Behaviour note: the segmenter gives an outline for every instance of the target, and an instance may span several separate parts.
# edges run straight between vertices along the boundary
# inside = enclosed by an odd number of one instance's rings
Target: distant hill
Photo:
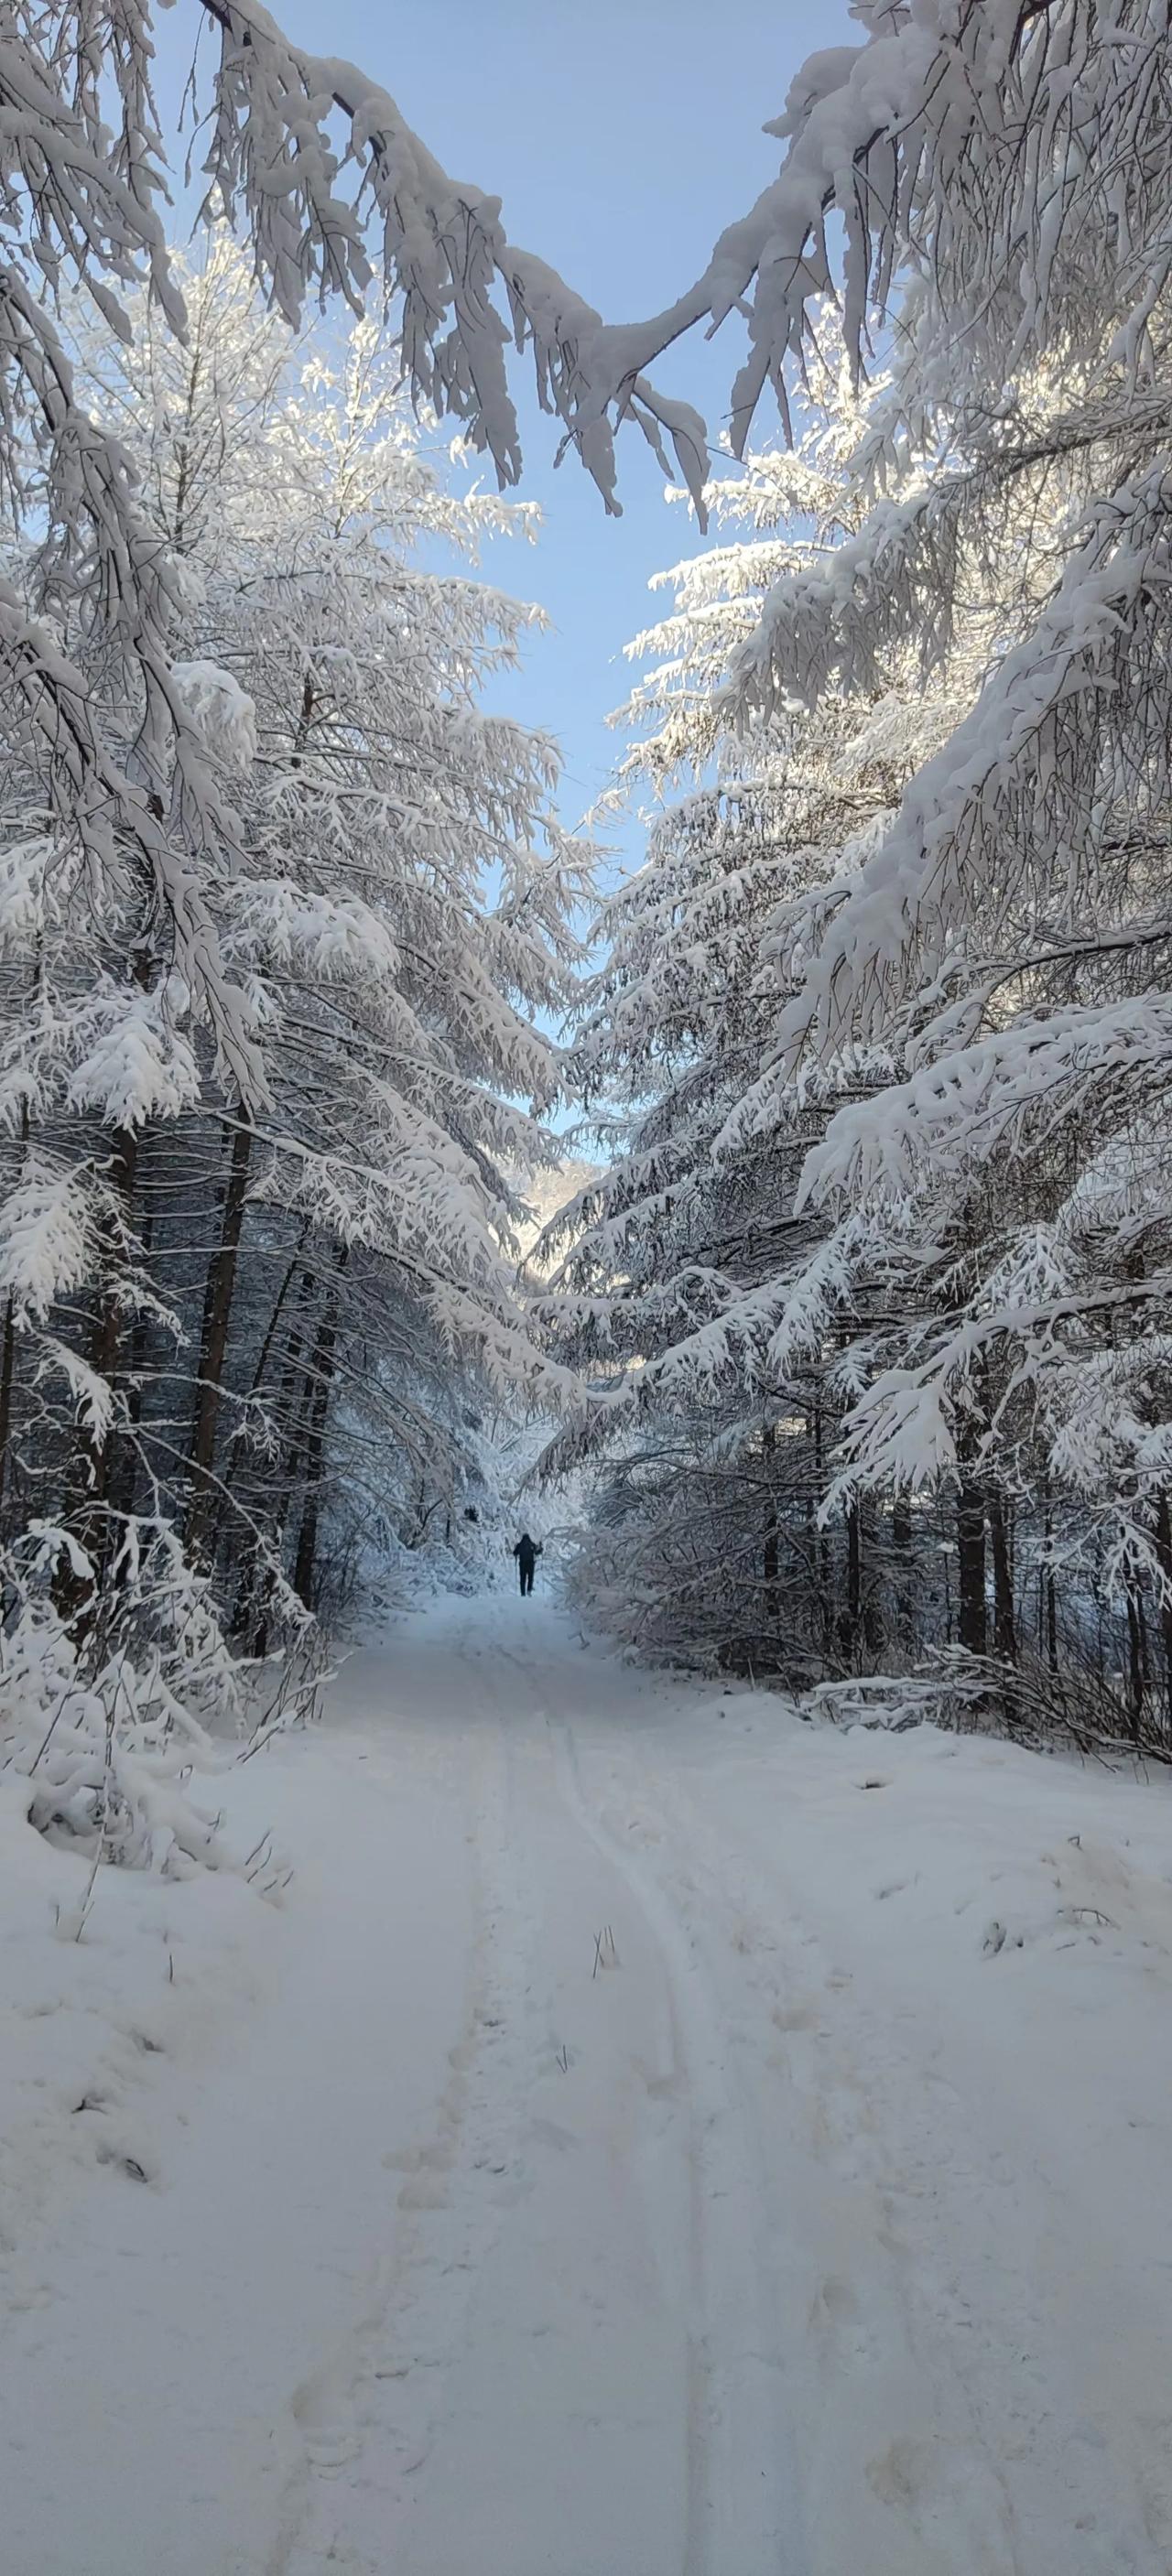
[[[575,1160],[568,1160],[550,1170],[532,1175],[519,1185],[533,1215],[530,1221],[517,1229],[523,1253],[527,1256],[545,1228],[563,1207],[602,1175],[605,1165]]]

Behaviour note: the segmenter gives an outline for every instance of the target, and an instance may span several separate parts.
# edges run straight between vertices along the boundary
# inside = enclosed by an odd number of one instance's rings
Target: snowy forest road
[[[151,2188],[128,2180],[105,2143],[83,2168],[3,2322],[5,2567],[16,2576],[835,2576],[1166,2576],[1172,2565],[1172,2247],[1166,2033],[1172,1976],[1168,1795],[931,1730],[887,1740],[811,1729],[770,1695],[648,1678],[584,1648],[547,1604],[492,1596],[438,1605],[347,1663],[321,1730],[274,1745],[236,1780],[241,1829],[272,1824],[299,1871],[282,1912],[246,1900],[229,2014],[220,1990],[182,2016],[183,1948],[167,2025],[120,2092],[100,2061],[78,2130],[117,2141]]]
[[[521,2576],[531,2570],[685,2576],[800,2568],[762,2186],[725,2080],[719,2017],[679,1917],[621,1831],[595,1809],[580,1777],[575,1720],[597,1707],[599,1673],[542,1605],[522,1612],[510,1600],[479,1602],[445,1626],[445,1655],[419,1693],[430,1742],[455,1737],[468,1803],[472,1934],[466,2004],[446,2083],[427,2131],[399,2156],[395,2274],[372,2317],[349,2406],[362,2435],[363,2479],[343,2497],[332,2478],[309,2483],[305,2521],[280,2569],[301,2576],[332,2561],[374,2571],[390,2563],[407,2576]],[[646,1685],[605,1667],[610,1722],[646,1708]]]

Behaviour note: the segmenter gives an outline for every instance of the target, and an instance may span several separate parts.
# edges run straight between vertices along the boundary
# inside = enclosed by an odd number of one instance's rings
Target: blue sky
[[[779,147],[759,131],[780,109],[793,74],[808,52],[861,35],[842,0],[812,8],[795,0],[732,0],[726,8],[663,0],[395,0],[380,8],[344,0],[268,0],[290,36],[313,48],[352,58],[390,91],[408,120],[451,172],[502,196],[509,237],[546,259],[611,320],[662,308],[702,269],[718,230],[746,208],[777,168]],[[604,718],[624,693],[623,643],[649,621],[648,577],[698,542],[683,509],[664,507],[661,475],[637,430],[619,439],[621,519],[609,519],[593,486],[572,458],[554,472],[555,430],[526,398],[521,406],[526,466],[523,495],[540,501],[547,521],[539,550],[496,549],[491,577],[545,605],[556,631],[531,645],[523,678],[508,694],[512,712],[557,734],[565,756],[564,815],[572,823],[604,784],[617,746]],[[659,364],[657,381],[696,402],[716,434],[744,337],[735,320],[710,344],[686,343]],[[169,125],[190,54],[195,11],[181,3],[157,18],[161,101]],[[627,858],[639,857],[637,827],[623,835]],[[766,402],[759,427],[771,434],[776,424]]]

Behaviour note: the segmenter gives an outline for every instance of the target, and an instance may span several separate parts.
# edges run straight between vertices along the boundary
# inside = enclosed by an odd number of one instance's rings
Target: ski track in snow
[[[592,1811],[583,1793],[576,1737],[564,1710],[544,1709],[545,1721],[558,1748],[569,1808],[591,1841],[620,1873],[658,1939],[671,1987],[674,2075],[686,2098],[692,2304],[689,2344],[688,2524],[683,2576],[704,2576],[737,2562],[800,2572],[807,2562],[796,2520],[796,2484],[786,2436],[784,2367],[777,2341],[778,2296],[764,2170],[739,2119],[726,2074],[719,2007],[702,1968],[694,1933],[655,1880],[630,1857],[631,1844]]]
[[[188,1955],[114,2104],[106,2047],[54,2201],[16,2124],[5,2134],[0,2189],[25,2216],[0,2242],[4,2576],[845,2576],[1169,2576],[1172,2565],[1172,2279],[1166,2037],[1172,1953],[1168,1796],[980,1743],[811,1731],[769,1696],[652,1679],[586,1651],[546,1605],[490,1596],[439,1606],[348,1663],[321,1733],[278,1745],[238,1776],[239,1824],[272,1822],[300,1871],[281,1914],[227,1892],[219,1947]],[[120,1890],[101,1891],[88,1974],[113,1936]]]

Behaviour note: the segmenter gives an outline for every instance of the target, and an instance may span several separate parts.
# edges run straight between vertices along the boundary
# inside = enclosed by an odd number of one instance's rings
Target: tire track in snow
[[[720,2018],[686,1926],[654,1876],[640,1866],[592,1808],[584,1789],[570,1719],[542,1704],[541,1714],[556,1750],[564,1798],[579,1828],[626,1885],[654,1936],[667,1976],[675,2049],[687,2086],[692,2213],[687,2542],[683,2576],[801,2576],[808,2563],[787,2420],[779,2296],[772,2286],[772,2252],[761,2231],[761,2176],[745,2152],[746,2139],[724,2072]],[[520,1658],[511,1658],[532,1687],[535,1669]]]
[[[612,2576],[637,2566],[643,2576],[681,2576],[684,2565],[685,2371],[679,2285],[689,2230],[681,2210],[678,2087],[662,1958],[640,1908],[624,1923],[625,1882],[608,1862],[606,1895],[599,1892],[596,1848],[565,1801],[555,1750],[535,1695],[533,1672],[493,1633],[467,1701],[473,1729],[500,1713],[505,1835],[499,1866],[526,1944],[514,1954],[503,2004],[511,2035],[491,2069],[496,2117],[510,2128],[515,2187],[496,2243],[484,2245],[464,2342],[404,2557],[414,2576],[462,2576],[474,2517],[477,2568],[489,2576]],[[595,1909],[614,1916],[627,1975],[616,1982],[589,1974]]]
[[[637,2563],[678,2576],[805,2576],[768,2246],[760,2226],[763,2195],[725,2075],[720,2015],[673,1902],[595,1815],[581,1786],[572,1731],[549,1704],[552,1678],[542,1658],[515,1653],[493,1632],[490,1663],[472,1631],[449,1647],[470,1756],[479,1870],[478,1923],[465,2027],[452,2052],[452,2082],[399,2184],[393,2229],[362,2318],[293,2401],[302,2455],[267,2576],[312,2576],[327,2563],[352,2576],[384,2576],[388,2566],[457,2576],[450,2525],[455,2498],[473,2530],[486,2502],[475,2478],[474,2420],[497,2380],[525,2370],[525,2334],[544,2330],[517,2304],[515,2265],[531,2276],[551,2226],[572,2238],[583,2226],[599,2265],[588,2309],[575,2309],[570,2283],[549,2288],[552,2340],[542,2345],[552,2406],[545,2471],[582,2493],[577,2412],[597,2326],[611,2355],[628,2319],[625,2247],[657,2268],[667,2302],[645,2387],[621,2398],[602,2373],[595,2392],[605,2420],[590,2431],[587,2456],[620,2486],[633,2443],[653,2492]],[[575,2098],[586,2123],[578,2166],[534,2148],[548,2069],[537,1990],[563,2015],[589,2005],[593,2029]],[[624,1985],[593,1990],[583,1957],[581,1989],[545,1955],[615,1901],[594,1876],[597,1862],[632,1907]],[[530,2491],[522,2452],[511,2458],[516,2576],[563,2561],[543,2555],[548,2504]],[[620,2576],[599,2495],[567,2534],[564,2576]],[[616,2190],[612,2240],[601,2237],[598,2193]],[[604,2158],[621,2156],[609,2185]]]
[[[568,2576],[618,2576],[627,2532],[616,2500],[629,2494],[632,2449],[642,2457],[642,2538],[630,2563],[665,2576],[711,2576],[707,2557],[675,2548],[677,2488],[664,2480],[664,2376],[641,2381],[642,2350],[610,2379],[628,2316],[624,2250],[671,2282],[674,2317],[680,2243],[672,2233],[673,2170],[661,2162],[666,2135],[648,2085],[630,2169],[612,2173],[593,2119],[608,2114],[633,2071],[626,2015],[608,2013],[588,1974],[586,1933],[597,1891],[596,1847],[567,1803],[531,1667],[493,1646],[487,1656],[472,1630],[446,1644],[453,1670],[436,1672],[436,1715],[452,1707],[467,1751],[478,1860],[478,1920],[467,2013],[435,2124],[403,2162],[393,2240],[354,2332],[294,2398],[302,2455],[267,2576],[314,2576],[327,2563],[355,2576],[385,2576],[389,2563],[420,2576],[462,2576],[475,2532],[476,2564],[522,2576],[556,2565]],[[510,2518],[505,2554],[476,2451],[480,2419],[526,2379],[533,2334],[547,2408],[542,2441],[515,2399],[500,2418],[496,2503]],[[555,2074],[551,2016],[570,2015],[570,2090],[587,2125],[582,2137],[542,2115]],[[613,1998],[636,2006],[636,2048],[654,2051],[660,2023],[661,1950],[648,1925],[655,1993],[632,1981]],[[574,2012],[591,1996],[597,2009],[580,2070]],[[734,2555],[737,2575],[774,2576],[775,2562]],[[552,2268],[534,2307],[535,2280],[564,2241],[570,2269]],[[555,2523],[568,2558],[547,2555]],[[578,2518],[558,2509],[573,2491]],[[689,2456],[681,2421],[678,2459]]]
[[[785,2036],[784,2075],[776,2076],[809,2121],[809,2142],[791,2146],[793,2182],[812,2236],[835,2261],[808,2313],[805,2360],[821,2384],[826,2414],[855,2422],[862,2450],[851,2464],[902,2530],[900,2570],[938,2569],[936,2528],[945,2513],[972,2576],[1027,2576],[999,2448],[1006,2427],[988,2421],[979,2395],[970,2384],[965,2332],[972,2321],[966,2307],[933,2310],[933,2279],[919,2243],[914,2258],[901,2239],[908,2197],[919,2192],[915,2229],[936,2232],[943,2221],[926,2144],[913,2157],[912,2172],[890,2170],[869,2092],[880,2073],[889,2079],[894,2033],[849,2050],[850,1977],[830,1964],[811,1930],[792,1909],[779,1923],[777,1883],[765,1880],[742,1843],[722,1843],[687,1793],[657,1773],[653,1793],[683,1919],[690,1899],[733,1956],[741,1955],[756,2004],[751,2021]],[[904,2392],[905,2426],[867,2457],[866,2425],[880,2367]],[[835,2547],[820,2530],[813,2563],[839,2570]],[[757,2118],[767,2088],[757,2048]],[[781,1951],[792,1974],[781,1980],[772,1960]],[[942,2288],[951,2270],[942,2250],[937,2278]],[[792,1969],[801,1962],[801,2000],[793,1993]],[[645,1802],[653,1784],[642,1781],[635,1802]],[[926,2104],[918,2113],[918,2128],[933,2117]]]
[[[398,2180],[391,2240],[375,2260],[371,2296],[351,2331],[290,2400],[301,2448],[265,2576],[314,2576],[327,2563],[355,2576],[383,2576],[410,2510],[409,2486],[428,2461],[445,2411],[444,2384],[459,2353],[475,2284],[504,2223],[500,2181],[509,2173],[511,2084],[501,2088],[494,2072],[522,1954],[522,1931],[509,1909],[507,1755],[498,1723],[488,1722],[476,1739],[480,1762],[469,1784],[476,1926],[463,2028],[449,2054],[450,2078],[439,2100],[434,2125],[416,2147],[384,2159]]]

